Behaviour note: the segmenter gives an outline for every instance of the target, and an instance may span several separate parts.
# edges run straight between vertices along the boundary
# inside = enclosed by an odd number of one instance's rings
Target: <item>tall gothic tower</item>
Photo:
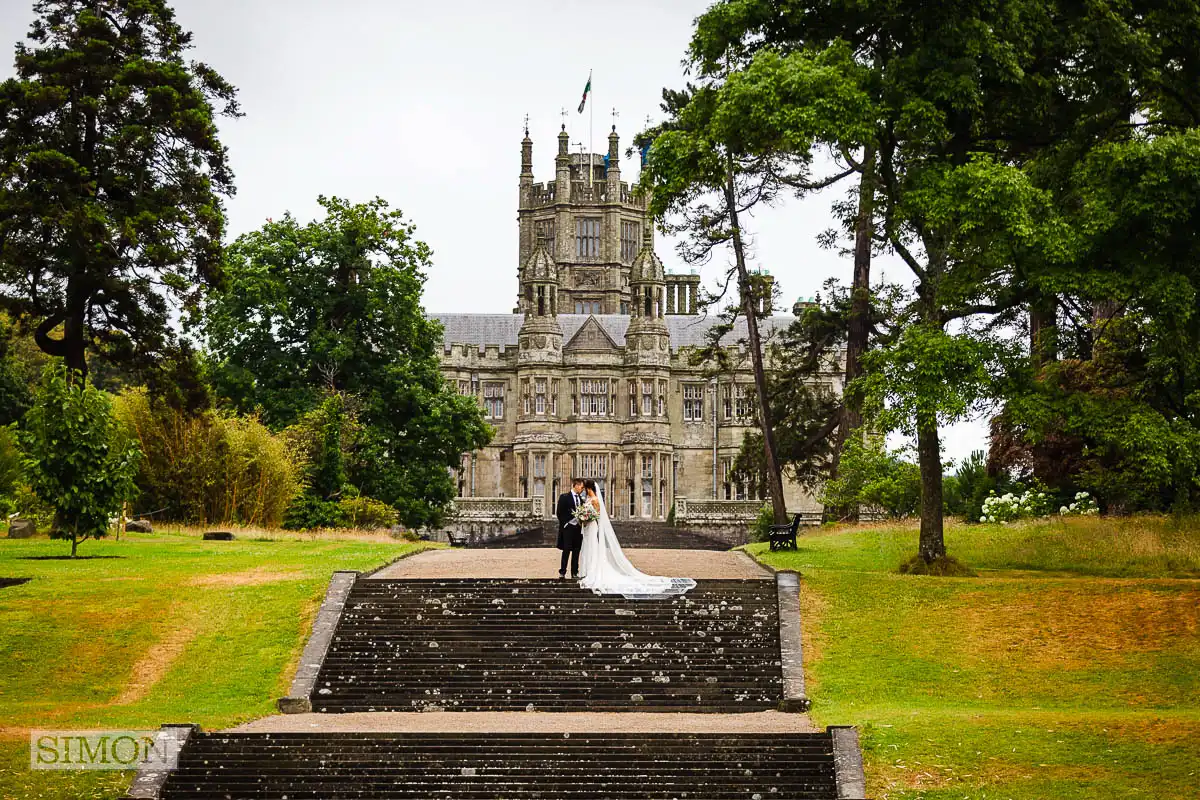
[[[614,127],[608,138],[608,153],[602,154],[569,153],[569,137],[564,128],[558,136],[555,182],[540,184],[533,183],[532,144],[527,131],[522,146],[519,210],[519,310],[528,313],[530,280],[525,268],[539,245],[553,258],[558,272],[558,313],[627,314],[631,310],[630,270],[646,239],[652,242],[653,234],[644,199],[633,194],[628,183],[620,181],[619,137]]]

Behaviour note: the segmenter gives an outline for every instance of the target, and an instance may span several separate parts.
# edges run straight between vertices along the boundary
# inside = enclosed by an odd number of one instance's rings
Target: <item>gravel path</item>
[[[383,579],[427,578],[557,578],[560,550],[549,548],[509,549],[455,549],[432,550],[403,559],[370,576]],[[772,575],[741,551],[716,551],[661,549],[629,549],[626,553],[635,567],[648,574],[699,579],[767,579]]]
[[[591,712],[569,713],[515,712],[393,712],[277,715],[252,721],[231,729],[238,732],[267,733],[302,732],[509,733],[779,733],[810,732],[816,730],[807,715],[772,711],[738,714],[662,713],[609,713]]]

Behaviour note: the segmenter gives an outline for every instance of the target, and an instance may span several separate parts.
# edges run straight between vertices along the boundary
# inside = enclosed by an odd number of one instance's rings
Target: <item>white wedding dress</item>
[[[601,496],[598,522],[588,523],[583,530],[583,543],[580,555],[580,571],[583,576],[579,583],[580,588],[588,589],[599,595],[622,595],[628,599],[659,599],[683,594],[695,587],[697,582],[689,578],[676,578],[646,575],[635,568],[625,555],[617,538]]]

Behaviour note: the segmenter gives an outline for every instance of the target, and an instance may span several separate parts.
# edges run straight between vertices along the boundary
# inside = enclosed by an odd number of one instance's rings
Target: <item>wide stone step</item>
[[[837,797],[832,736],[827,732],[807,734],[552,734],[461,734],[315,733],[261,734],[193,733],[180,756],[178,768],[168,776],[160,797],[204,800],[340,798],[391,800],[395,798],[440,798],[447,800],[550,798],[633,800],[692,798],[699,800],[831,800]]]
[[[310,697],[313,710],[327,712],[440,710],[483,711],[536,709],[541,711],[628,710],[748,711],[776,707],[782,698],[782,680],[776,583],[768,580],[705,580],[687,595],[661,600],[635,600],[590,594],[571,584],[551,580],[465,579],[390,580],[364,579],[356,582],[348,595]]]

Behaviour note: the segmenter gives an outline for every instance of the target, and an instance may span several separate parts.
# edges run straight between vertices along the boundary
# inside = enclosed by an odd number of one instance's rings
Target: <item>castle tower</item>
[[[665,277],[663,265],[653,249],[651,232],[648,225],[642,233],[642,246],[633,261],[630,272],[630,319],[625,338],[624,363],[630,397],[629,420],[622,432],[621,443],[624,454],[625,495],[630,501],[633,516],[653,517],[656,509],[664,516],[674,446],[669,418],[665,412],[670,389],[671,363],[669,332],[665,319]]]
[[[531,142],[527,134],[522,143],[519,204],[519,266],[523,268],[540,242],[556,263],[558,272],[558,308],[561,313],[615,314],[629,313],[630,296],[629,275],[643,237],[650,229],[645,199],[634,195],[627,183],[621,181],[619,137],[614,127],[608,137],[608,149],[606,154],[572,153],[565,125],[558,135],[554,182],[534,183]],[[522,278],[518,307],[523,309],[520,300],[529,294]]]

